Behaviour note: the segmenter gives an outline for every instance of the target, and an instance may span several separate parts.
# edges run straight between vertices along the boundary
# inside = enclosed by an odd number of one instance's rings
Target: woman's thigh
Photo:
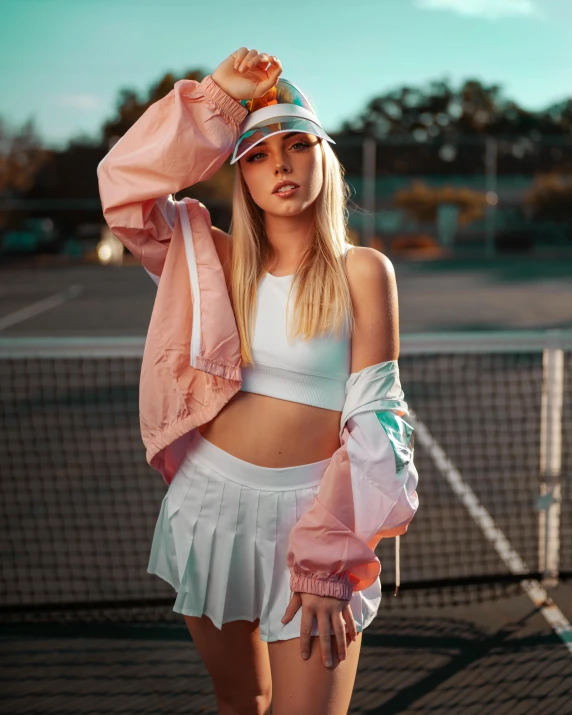
[[[207,616],[197,617],[184,616],[186,623],[195,645],[211,677],[220,714],[261,715],[268,713],[272,695],[272,682],[267,644],[260,640],[258,620],[253,622],[242,620],[226,623],[219,630]]]
[[[301,656],[299,638],[269,643],[268,648],[272,677],[273,700],[272,715],[347,715],[355,681],[361,645],[362,634],[358,633],[356,640],[348,645],[346,659],[340,662],[336,655],[335,637],[332,637],[332,654],[335,662],[331,668],[324,667],[318,635],[312,638],[310,659],[304,661]]]

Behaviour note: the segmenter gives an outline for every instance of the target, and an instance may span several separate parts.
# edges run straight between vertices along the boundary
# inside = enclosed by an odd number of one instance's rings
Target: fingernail
[[[302,654],[302,658],[305,660],[309,659],[307,658],[309,657],[307,652],[303,652]]]
[[[331,660],[326,660],[325,663],[327,667],[331,667],[333,663],[332,662]]]

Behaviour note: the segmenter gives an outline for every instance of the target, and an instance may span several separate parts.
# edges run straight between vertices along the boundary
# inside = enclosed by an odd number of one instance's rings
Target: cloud
[[[60,105],[77,109],[84,111],[93,111],[98,109],[103,105],[100,99],[94,95],[90,94],[72,94],[68,95],[61,95],[57,98]]]
[[[416,0],[416,7],[425,10],[449,10],[461,15],[485,18],[494,20],[503,17],[515,16],[528,17],[542,17],[542,11],[535,0]]]

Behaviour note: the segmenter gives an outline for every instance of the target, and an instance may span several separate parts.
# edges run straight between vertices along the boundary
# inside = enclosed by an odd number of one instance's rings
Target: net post
[[[536,505],[539,513],[538,530],[538,552],[539,570],[542,574],[542,586],[551,588],[557,585],[559,576],[560,544],[562,440],[562,416],[564,377],[564,351],[560,345],[560,332],[555,330],[547,332],[547,344],[543,351],[543,378],[541,404],[540,445],[540,494]]]
[[[495,223],[498,197],[497,192],[497,179],[498,143],[495,137],[488,135],[485,138],[485,157],[486,179],[486,188],[487,206],[485,216],[485,257],[489,259],[495,257]]]

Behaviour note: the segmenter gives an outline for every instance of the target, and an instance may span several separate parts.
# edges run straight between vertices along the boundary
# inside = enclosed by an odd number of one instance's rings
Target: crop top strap
[[[348,250],[354,246],[354,245],[346,241],[344,247],[344,259],[348,258],[347,257]]]

